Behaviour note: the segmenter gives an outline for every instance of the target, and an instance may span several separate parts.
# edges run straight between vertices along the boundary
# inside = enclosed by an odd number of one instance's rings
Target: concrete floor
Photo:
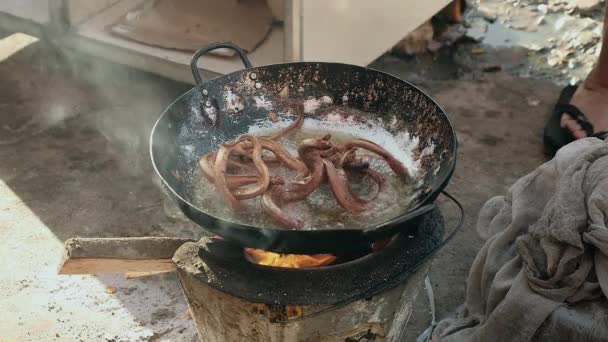
[[[0,340],[116,341],[124,340],[179,341],[196,340],[196,333],[189,319],[176,276],[170,275],[138,280],[126,280],[119,276],[59,276],[55,275],[62,251],[62,242],[69,237],[162,236],[196,237],[201,230],[185,220],[168,204],[148,161],[147,146],[149,130],[164,107],[189,87],[119,66],[88,58],[60,58],[54,50],[37,43],[0,63],[0,238],[4,241],[0,246],[0,308]],[[512,183],[545,161],[542,146],[542,128],[559,88],[545,81],[515,78],[503,72],[488,74],[468,71],[448,60],[420,59],[405,61],[388,55],[372,65],[417,84],[430,93],[449,115],[456,129],[460,143],[458,166],[448,190],[462,201],[467,217],[463,231],[435,257],[432,269],[439,317],[445,316],[463,302],[466,276],[469,266],[482,243],[475,230],[476,214],[487,199],[505,192]],[[425,296],[420,296],[410,330],[411,336],[424,329],[430,318]],[[506,63],[517,63],[517,53],[510,49],[501,53]],[[444,205],[449,224],[455,224],[454,208]]]

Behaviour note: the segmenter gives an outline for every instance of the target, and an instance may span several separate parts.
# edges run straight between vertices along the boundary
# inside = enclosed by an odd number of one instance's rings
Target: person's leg
[[[571,103],[580,109],[594,126],[595,133],[608,130],[608,2],[607,0],[604,18],[604,27],[602,47],[598,62],[582,85],[577,90],[572,98]],[[568,129],[575,139],[583,138],[587,135],[579,124],[568,115],[564,114],[561,120],[561,126]]]

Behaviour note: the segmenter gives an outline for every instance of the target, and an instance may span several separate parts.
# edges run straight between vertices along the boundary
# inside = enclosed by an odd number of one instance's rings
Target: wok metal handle
[[[252,65],[247,56],[245,51],[235,44],[230,42],[219,42],[217,43],[213,43],[196,51],[193,55],[190,64],[193,77],[197,85],[199,85],[203,82],[198,65],[198,59],[203,55],[213,50],[222,48],[226,48],[231,49],[237,52],[243,63],[246,68],[251,68]]]

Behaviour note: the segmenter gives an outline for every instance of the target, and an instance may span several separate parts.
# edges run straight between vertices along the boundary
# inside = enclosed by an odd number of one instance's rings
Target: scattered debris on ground
[[[523,47],[528,50],[528,63],[519,70],[519,75],[552,80],[559,83],[576,83],[586,77],[600,53],[603,24],[603,16],[604,0],[576,0],[572,1],[558,0],[478,0],[470,2],[471,9],[466,15],[467,37],[483,45],[499,48]]]

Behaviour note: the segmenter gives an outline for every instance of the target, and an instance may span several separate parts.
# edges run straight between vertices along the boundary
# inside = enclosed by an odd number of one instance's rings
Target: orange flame
[[[253,263],[266,266],[282,267],[287,268],[311,268],[324,266],[333,262],[336,258],[336,256],[329,254],[303,255],[291,254],[281,254],[253,248],[245,248],[245,256],[247,260]]]

